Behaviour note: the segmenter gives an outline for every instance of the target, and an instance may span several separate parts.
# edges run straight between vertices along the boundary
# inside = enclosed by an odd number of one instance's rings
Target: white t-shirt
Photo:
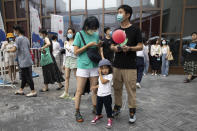
[[[138,57],[144,57],[144,48],[145,46],[143,44],[143,49],[141,51],[137,51],[136,54]]]
[[[109,82],[105,84],[102,84],[99,76],[99,86],[97,94],[97,96],[101,96],[100,97],[111,95],[111,89],[113,81],[112,82],[113,76],[112,74],[107,74],[109,75],[103,75],[103,78],[107,80],[109,80]]]
[[[53,56],[56,57],[60,54],[61,47],[60,46],[59,42],[55,41],[52,41],[53,45]]]

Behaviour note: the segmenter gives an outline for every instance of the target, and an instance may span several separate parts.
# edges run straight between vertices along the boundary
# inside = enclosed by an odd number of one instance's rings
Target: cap
[[[101,60],[99,63],[99,67],[107,65],[111,66],[111,62],[109,60],[105,59]]]
[[[13,33],[7,33],[7,38],[13,38],[14,37]]]

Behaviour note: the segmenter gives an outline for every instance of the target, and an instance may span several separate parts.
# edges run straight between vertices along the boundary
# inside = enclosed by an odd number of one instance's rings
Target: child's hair
[[[107,74],[112,74],[113,72],[112,66],[108,65],[106,65],[109,69],[109,73]]]

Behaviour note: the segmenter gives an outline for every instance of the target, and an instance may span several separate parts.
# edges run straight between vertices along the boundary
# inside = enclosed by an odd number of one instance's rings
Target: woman
[[[166,39],[162,40],[162,50],[161,48],[162,52],[162,69],[161,67],[162,74],[164,77],[168,76],[169,66],[169,62],[168,57],[170,53],[170,49],[168,45],[166,40],[164,40]]]
[[[52,37],[52,41],[53,47],[52,45],[53,49],[53,55],[56,61],[58,67],[61,72],[61,65],[60,54],[61,46],[60,48],[60,43],[57,41],[58,39],[57,35],[53,35]]]
[[[75,76],[76,76],[77,62],[77,58],[75,54],[74,53],[74,48],[73,43],[75,36],[75,30],[71,28],[69,28],[67,32],[67,41],[65,41],[64,46],[64,48],[66,52],[64,61],[65,77],[66,78],[65,83],[65,90],[61,96],[59,97],[62,98],[70,98],[69,95],[68,89],[69,87],[69,82],[71,70],[73,70]]]
[[[80,106],[81,96],[85,87],[86,82],[89,77],[91,87],[97,85],[98,81],[98,75],[99,77],[98,70],[98,63],[94,63],[94,62],[90,60],[87,54],[87,49],[90,48],[100,47],[99,36],[97,32],[97,31],[99,27],[99,22],[97,18],[93,16],[87,18],[86,19],[83,26],[82,31],[78,32],[75,37],[74,44],[74,51],[75,55],[78,55],[77,62],[77,74],[76,72],[77,80],[77,90],[75,96],[75,103],[76,115],[75,113],[76,121],[79,122],[83,122],[83,119],[80,113]],[[93,109],[96,110],[96,90],[92,90],[92,99]],[[86,44],[84,44],[83,40],[81,36],[82,34]]]
[[[43,75],[44,79],[44,83],[45,87],[40,90],[40,92],[44,92],[49,91],[48,86],[48,84],[54,84],[56,81],[59,85],[60,86],[56,89],[59,90],[64,87],[64,86],[60,83],[64,81],[64,78],[63,78],[54,58],[52,48],[53,50],[52,43],[49,39],[47,35],[47,31],[44,29],[42,29],[38,32],[40,33],[40,37],[44,39],[44,45],[41,49],[41,50],[44,54],[46,48],[50,47],[49,48],[50,50],[50,54],[52,58],[53,62],[53,63],[43,66],[42,67]]]
[[[184,70],[188,75],[186,79],[185,78],[184,83],[187,83],[192,82],[190,81],[196,78],[195,74],[196,76],[197,74],[197,33],[195,32],[194,32],[190,35],[192,35],[192,41],[189,45],[189,47],[190,48],[186,49],[187,54],[186,56],[186,60],[184,64]]]
[[[160,60],[161,54],[161,47],[159,43],[159,41],[161,40],[157,39],[155,45],[152,45],[151,48],[152,64],[151,63],[152,67],[152,75],[157,75],[158,71],[160,70],[161,64],[160,65],[161,59]]]
[[[10,79],[12,84],[16,83],[16,64],[17,64],[15,60],[16,58],[16,53],[14,52],[8,52],[6,51],[12,48],[13,48],[15,43],[14,42],[14,37],[13,33],[8,33],[7,36],[7,40],[6,42],[2,44],[1,50],[4,51],[5,51],[4,57],[5,59],[5,67],[8,67],[9,71],[9,73]]]

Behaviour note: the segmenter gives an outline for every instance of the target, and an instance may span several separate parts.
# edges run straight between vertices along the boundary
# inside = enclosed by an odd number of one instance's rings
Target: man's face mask
[[[118,22],[122,22],[123,20],[123,14],[118,14],[117,16],[117,20]]]

